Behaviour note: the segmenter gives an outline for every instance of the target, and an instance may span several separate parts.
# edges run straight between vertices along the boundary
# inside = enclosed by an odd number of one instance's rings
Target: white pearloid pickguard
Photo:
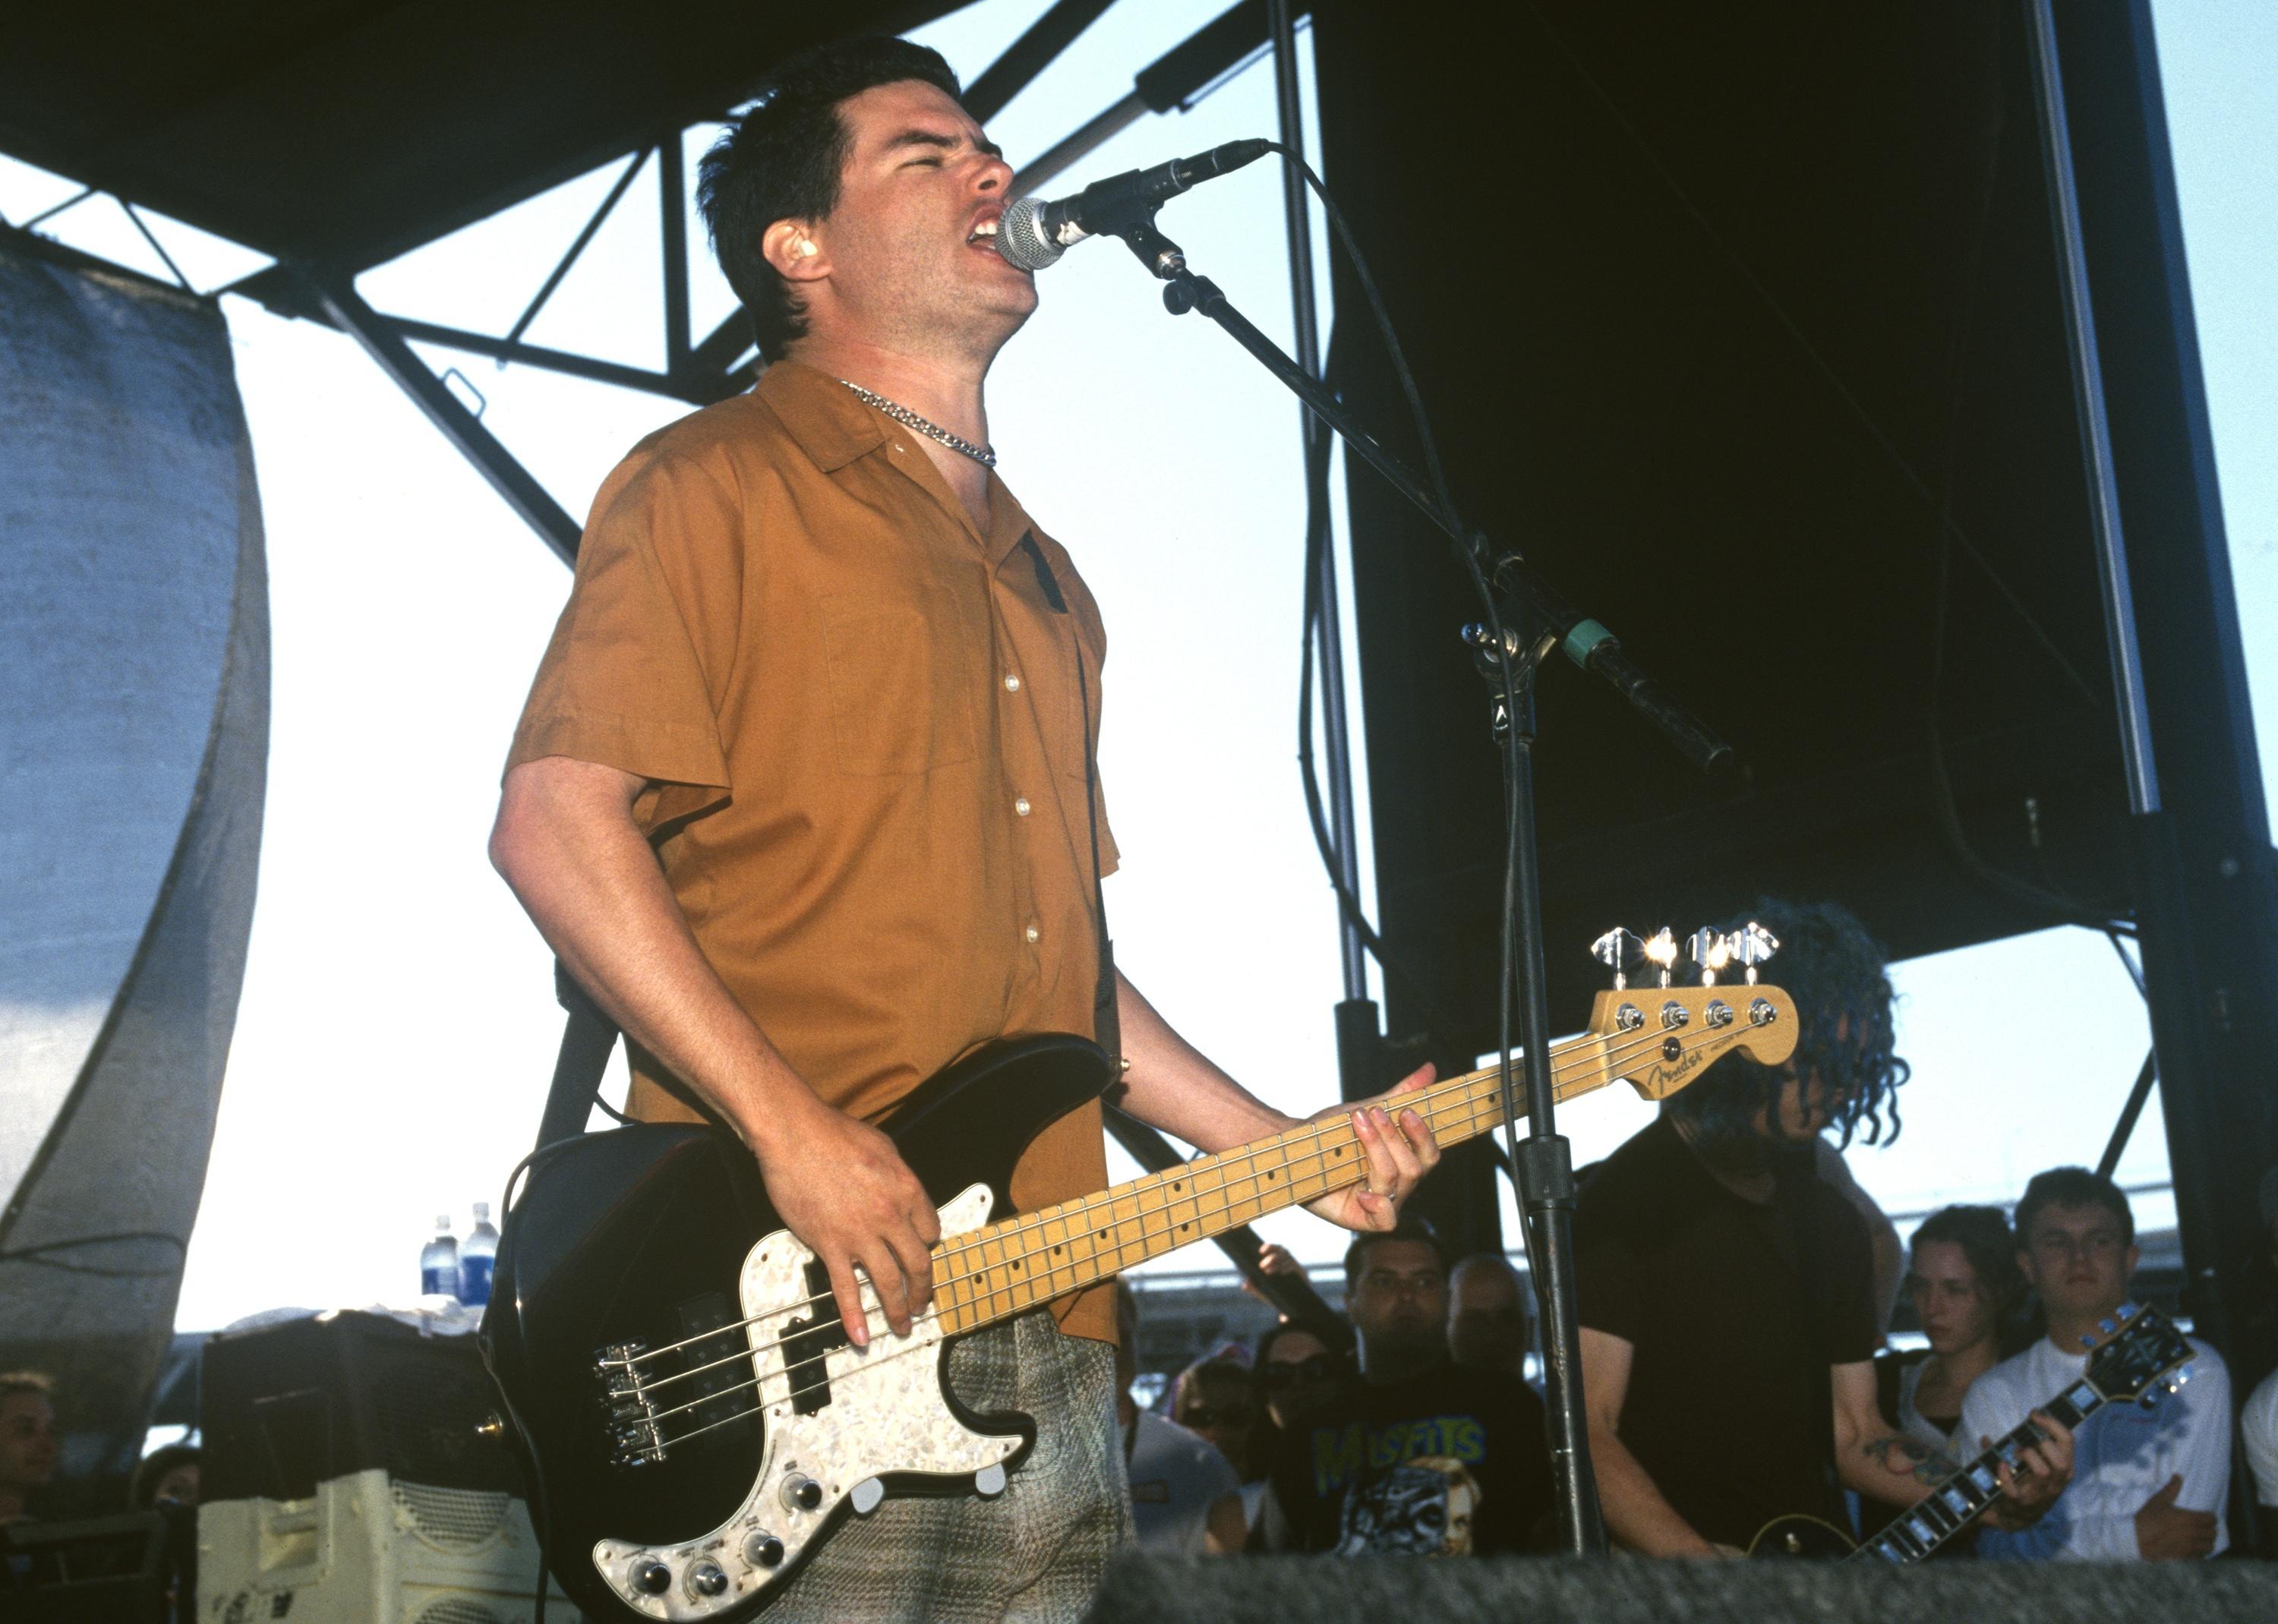
[[[858,1484],[889,1473],[969,1476],[1005,1461],[1022,1446],[1023,1438],[969,1430],[946,1407],[940,1372],[943,1336],[933,1309],[915,1320],[908,1336],[895,1336],[874,1307],[868,1349],[838,1346],[825,1356],[831,1400],[812,1414],[796,1414],[781,1341],[785,1323],[837,1312],[831,1299],[809,1306],[806,1270],[814,1255],[784,1230],[763,1239],[746,1254],[739,1292],[765,1420],[761,1471],[743,1506],[712,1533],[678,1545],[651,1546],[604,1539],[595,1544],[592,1559],[606,1583],[630,1608],[657,1620],[704,1620],[746,1603],[797,1566],[801,1552]],[[993,1199],[986,1185],[975,1185],[938,1211],[944,1238],[977,1231],[987,1223]],[[697,1596],[687,1581],[692,1566],[706,1560],[717,1563],[730,1579],[723,1595]],[[782,1486],[795,1476],[821,1484],[823,1498],[812,1513],[787,1507]],[[746,1556],[746,1544],[762,1534],[782,1540],[784,1559],[770,1568]],[[658,1596],[637,1590],[632,1576],[654,1560],[671,1573],[671,1583]]]

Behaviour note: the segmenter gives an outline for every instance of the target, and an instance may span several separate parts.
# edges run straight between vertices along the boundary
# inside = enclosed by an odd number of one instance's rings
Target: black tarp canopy
[[[190,7],[126,0],[94,10],[57,5],[14,7],[0,60],[0,150],[280,258],[355,271],[378,263],[748,99],[772,66],[806,45],[853,32],[906,32],[957,7],[942,0],[836,0],[829,5],[699,0],[642,4],[477,0],[231,0]]]

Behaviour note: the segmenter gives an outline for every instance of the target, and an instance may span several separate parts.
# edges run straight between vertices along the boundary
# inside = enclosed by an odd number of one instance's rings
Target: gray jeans
[[[949,1385],[969,1411],[1021,1411],[1036,1422],[1036,1443],[999,1497],[891,1498],[868,1518],[847,1518],[762,1615],[763,1624],[868,1624],[871,1620],[1021,1620],[1024,1624],[1076,1620],[1089,1608],[1110,1559],[1134,1538],[1129,1492],[1115,1419],[1113,1348],[1106,1343],[1062,1335],[1048,1312],[1036,1309],[958,1341],[946,1356]]]

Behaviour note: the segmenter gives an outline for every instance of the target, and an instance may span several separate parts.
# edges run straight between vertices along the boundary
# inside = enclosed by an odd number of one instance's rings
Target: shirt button
[[[1021,680],[1018,675],[1008,673],[1004,679],[1004,685],[1007,691],[1013,692],[1019,691],[1021,686]]]
[[[1028,926],[1025,933],[1026,940],[1032,944],[1040,941],[1040,931],[1035,925]]]
[[[1026,817],[1031,813],[1031,804],[1026,797],[1015,798],[1014,808],[1018,816]]]

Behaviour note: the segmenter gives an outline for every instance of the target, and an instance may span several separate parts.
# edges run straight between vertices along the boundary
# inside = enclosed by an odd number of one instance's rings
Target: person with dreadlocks
[[[1775,1517],[1801,1513],[1847,1529],[1843,1488],[1891,1506],[1908,1506],[1953,1468],[1879,1416],[1872,1359],[1884,1338],[1869,1226],[1852,1200],[1823,1176],[1823,1134],[1882,1143],[1899,1130],[1896,1094],[1909,1070],[1894,1051],[1891,988],[1882,952],[1846,910],[1763,900],[1748,914],[1783,941],[1779,977],[1799,1011],[1798,1047],[1787,1064],[1771,1068],[1732,1054],[1662,1105],[1660,1117],[1601,1163],[1581,1187],[1574,1224],[1583,1380],[1592,1453],[1609,1531],[1624,1547],[1649,1555],[1708,1556],[1740,1551]],[[2070,1475],[2070,1436],[2044,1417],[2050,1439],[2026,1453],[2023,1475],[2002,1468],[2004,1495],[1993,1513],[2021,1528],[2045,1511]]]

